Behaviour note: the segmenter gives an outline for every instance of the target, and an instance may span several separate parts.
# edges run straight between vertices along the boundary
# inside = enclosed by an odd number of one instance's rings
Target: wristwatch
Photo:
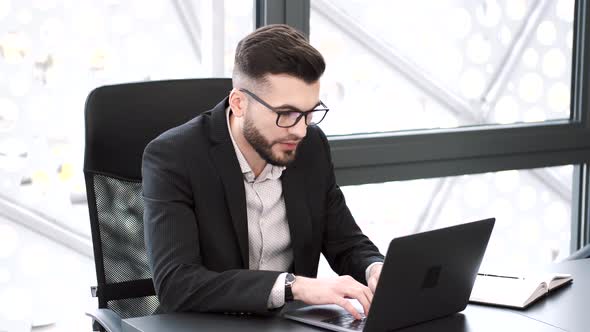
[[[291,273],[287,273],[285,279],[285,292],[284,290],[285,298],[285,302],[293,301],[294,299],[292,290],[292,286],[296,280],[296,279],[295,275]]]

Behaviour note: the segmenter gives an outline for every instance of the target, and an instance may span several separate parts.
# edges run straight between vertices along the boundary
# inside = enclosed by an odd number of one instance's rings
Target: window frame
[[[517,169],[529,169],[574,164],[572,211],[571,251],[575,251],[590,242],[590,180],[590,70],[583,70],[590,65],[590,6],[587,1],[576,0],[575,5],[573,34],[570,120],[555,120],[532,124],[490,125],[443,129],[412,130],[372,134],[337,135],[328,137],[336,175],[339,185],[352,185],[471,174]],[[293,26],[309,36],[310,30],[310,0],[295,1],[281,0],[255,0],[256,27],[274,23],[284,23]]]

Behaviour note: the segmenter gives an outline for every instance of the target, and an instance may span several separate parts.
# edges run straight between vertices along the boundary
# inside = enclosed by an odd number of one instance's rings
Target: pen
[[[497,277],[501,278],[516,279],[520,279],[519,277],[509,276],[505,276],[501,275],[489,274],[479,273],[477,274],[482,276]]]

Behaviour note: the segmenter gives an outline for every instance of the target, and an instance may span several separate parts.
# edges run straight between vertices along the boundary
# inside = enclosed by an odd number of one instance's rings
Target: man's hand
[[[374,294],[379,280],[382,269],[383,264],[376,264],[371,267],[371,268],[369,272],[369,278],[367,281],[368,286],[372,293]]]
[[[373,295],[369,288],[358,282],[353,278],[349,276],[344,276],[316,279],[297,276],[292,288],[293,295],[295,300],[300,300],[308,304],[335,304],[341,306],[356,318],[361,320],[362,316],[346,298],[356,299],[362,304],[365,315],[368,315],[371,302],[373,298]]]

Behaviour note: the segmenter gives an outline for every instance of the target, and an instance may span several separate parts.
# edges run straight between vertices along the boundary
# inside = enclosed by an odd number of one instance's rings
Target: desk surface
[[[588,307],[590,304],[590,259],[579,260],[564,262],[550,266],[547,271],[558,273],[567,273],[572,275],[574,279],[572,284],[556,290],[552,292],[549,296],[533,304],[525,310],[510,310],[516,313],[556,326],[568,331],[590,331],[590,318]]]
[[[274,331],[308,332],[327,331],[323,329],[284,319],[280,317],[230,316],[211,314],[166,314],[127,319],[123,321],[123,332],[154,332],[158,331],[181,332],[193,332],[197,330],[201,332],[238,331],[245,332],[255,331],[259,332]],[[525,331],[544,332],[563,332],[563,330],[527,317],[509,311],[480,306],[469,306],[466,310],[458,314],[395,331],[404,332],[436,332],[440,331],[469,332]]]
[[[478,331],[533,331],[542,332],[567,331],[587,331],[590,324],[590,317],[584,304],[590,304],[590,259],[562,263],[551,266],[550,271],[573,274],[574,280],[573,284],[562,289],[555,291],[552,295],[537,302],[526,310],[517,310],[476,305],[470,305],[461,313],[408,328],[398,331],[409,332],[448,331],[462,331],[467,332]],[[123,331],[130,332],[172,331],[177,332],[194,331],[197,326],[199,331],[230,331],[239,330],[244,332],[253,331],[325,331],[320,329],[284,319],[279,317],[235,316],[216,314],[168,314],[134,318],[123,320]]]

